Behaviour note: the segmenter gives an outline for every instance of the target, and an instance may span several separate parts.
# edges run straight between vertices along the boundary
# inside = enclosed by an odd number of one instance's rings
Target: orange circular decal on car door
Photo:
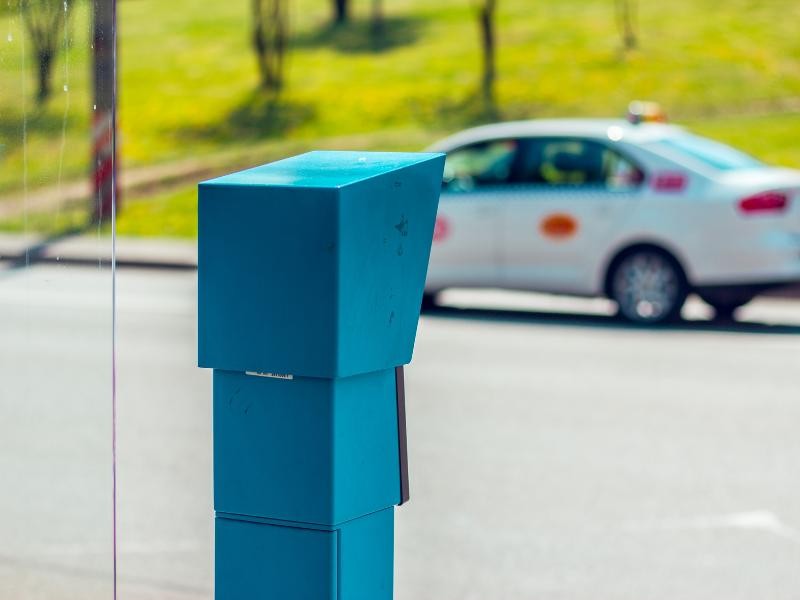
[[[578,228],[578,223],[576,219],[570,215],[562,213],[555,213],[546,216],[540,223],[540,231],[546,237],[557,240],[567,239],[574,236],[577,232]]]

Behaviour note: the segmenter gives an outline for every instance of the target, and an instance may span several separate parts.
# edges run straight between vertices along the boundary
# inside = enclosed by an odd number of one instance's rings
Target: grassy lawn
[[[131,167],[248,149],[250,156],[268,159],[313,146],[418,149],[444,133],[485,120],[553,116],[605,116],[621,114],[632,97],[659,100],[674,119],[698,131],[732,143],[768,161],[800,167],[800,115],[789,110],[800,96],[800,37],[796,33],[800,4],[790,0],[712,2],[708,0],[675,0],[668,5],[640,2],[640,50],[622,54],[611,0],[499,1],[497,113],[489,114],[477,99],[479,49],[473,6],[469,0],[386,0],[386,36],[376,41],[367,22],[370,0],[354,0],[354,21],[339,30],[327,27],[329,1],[291,0],[292,37],[286,90],[276,99],[259,91],[254,59],[248,45],[249,0],[202,3],[192,0],[125,0],[120,3],[121,155],[125,166]],[[60,57],[54,69],[54,98],[44,107],[35,106],[31,51],[17,13],[0,14],[0,142],[0,194],[50,184],[83,176],[87,170],[89,109],[88,16],[83,2],[77,6],[68,36],[69,51]],[[193,235],[193,201],[188,187],[128,203],[119,221],[120,231],[146,235]]]

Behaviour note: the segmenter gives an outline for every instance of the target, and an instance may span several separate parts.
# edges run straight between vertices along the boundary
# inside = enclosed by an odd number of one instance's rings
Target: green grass
[[[182,187],[176,191],[160,194],[142,201],[132,202],[125,208],[117,222],[117,234],[128,236],[160,236],[190,238],[197,237],[197,197],[196,186],[191,185]]]
[[[242,151],[254,160],[336,141],[343,147],[418,149],[446,132],[486,120],[554,116],[608,116],[621,114],[632,97],[659,100],[674,120],[687,123],[697,131],[737,145],[768,161],[800,167],[800,115],[789,110],[800,96],[800,37],[796,33],[800,4],[789,0],[712,2],[708,0],[675,0],[668,5],[640,2],[640,50],[622,54],[611,0],[564,0],[548,3],[500,0],[497,111],[494,115],[478,102],[479,51],[473,4],[467,0],[386,0],[387,36],[377,41],[370,35],[367,20],[369,0],[354,0],[355,22],[341,29],[328,28],[328,1],[292,0],[291,9],[292,47],[289,56],[287,89],[276,99],[258,90],[258,78],[248,40],[249,0],[199,3],[195,0],[126,0],[120,3],[120,86],[121,157],[126,167]],[[20,189],[25,175],[29,188],[83,176],[87,169],[89,109],[88,18],[84,3],[75,12],[68,38],[71,49],[55,64],[54,97],[45,108],[36,108],[29,46],[23,73],[22,30],[16,13],[0,15],[0,140],[0,194]],[[193,235],[189,212],[193,207],[185,190],[128,203],[119,221],[120,229],[135,234]],[[61,91],[68,72],[70,92]],[[23,121],[27,142],[23,150]]]

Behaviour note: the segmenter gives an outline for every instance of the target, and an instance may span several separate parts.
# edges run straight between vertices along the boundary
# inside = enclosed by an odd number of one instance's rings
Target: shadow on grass
[[[418,17],[398,16],[386,16],[377,30],[369,18],[354,19],[344,24],[327,24],[316,30],[301,33],[294,37],[291,43],[293,48],[312,49],[327,47],[343,53],[373,53],[389,51],[395,48],[413,44],[418,40],[425,25],[424,19]]]
[[[278,96],[257,89],[220,121],[206,125],[189,125],[169,132],[180,140],[212,140],[220,143],[239,141],[258,140],[285,135],[293,129],[314,117],[316,111],[312,105],[286,101]]]
[[[64,124],[63,115],[45,110],[33,110],[24,116],[20,112],[3,112],[0,118],[0,146],[4,146],[0,152],[0,160],[2,160],[2,153],[12,152],[22,145],[24,133],[29,136],[39,134],[51,137],[57,134],[60,135]]]
[[[487,100],[479,88],[471,90],[461,97],[440,99],[432,103],[428,99],[421,98],[416,104],[419,108],[417,117],[421,122],[425,122],[438,129],[447,129],[452,130],[495,122],[502,120],[505,116],[500,110],[496,103]]]
[[[459,319],[481,321],[490,321],[545,326],[603,328],[648,331],[655,335],[662,331],[707,332],[721,332],[755,334],[769,334],[800,335],[800,326],[796,325],[768,324],[755,322],[728,320],[692,321],[682,319],[674,323],[657,327],[634,324],[615,316],[559,312],[496,309],[476,308],[459,308],[447,306],[434,306],[423,311],[423,316],[438,318]]]

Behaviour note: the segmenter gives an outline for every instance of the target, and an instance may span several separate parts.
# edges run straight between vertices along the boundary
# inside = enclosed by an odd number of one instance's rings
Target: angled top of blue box
[[[246,185],[309,188],[338,188],[360,182],[373,177],[424,162],[441,155],[425,153],[373,152],[333,151],[314,151],[241,171],[204,182],[200,185]]]
[[[200,366],[233,371],[277,372],[310,377],[343,377],[407,364],[411,359],[439,197],[444,154],[345,152],[312,152],[200,183],[198,209],[198,341]]]

